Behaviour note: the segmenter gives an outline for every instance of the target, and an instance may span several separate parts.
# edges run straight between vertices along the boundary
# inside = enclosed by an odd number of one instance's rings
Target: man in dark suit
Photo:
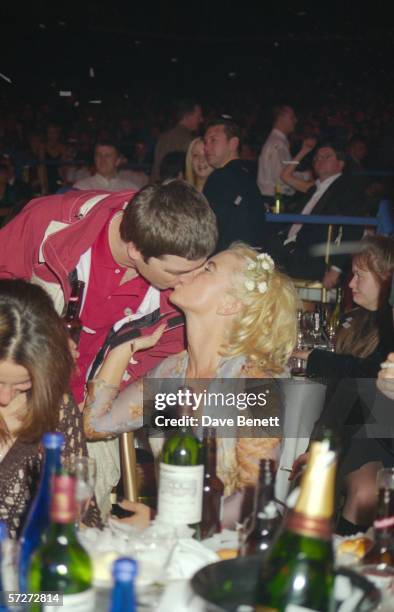
[[[299,212],[308,215],[334,215],[349,216],[362,214],[363,206],[363,194],[358,182],[351,177],[343,173],[345,162],[345,153],[328,143],[318,149],[315,156],[313,166],[317,179],[314,186],[306,193]],[[334,287],[337,283],[341,274],[349,259],[347,255],[334,255],[330,258],[331,268],[327,272],[323,256],[312,257],[310,251],[313,246],[326,243],[328,226],[316,224],[293,224],[285,237],[282,254],[285,267],[291,276],[323,281],[324,285],[328,288]],[[363,227],[358,226],[334,226],[333,236],[332,240],[337,244],[341,242],[359,240],[362,236]]]
[[[217,251],[225,249],[234,241],[240,240],[256,247],[264,247],[265,215],[265,210],[262,197],[255,180],[244,163],[239,157],[240,139],[240,130],[238,126],[231,118],[222,116],[208,124],[204,137],[205,152],[208,163],[216,169],[207,179],[203,192],[216,216],[218,225],[219,239],[217,246]]]

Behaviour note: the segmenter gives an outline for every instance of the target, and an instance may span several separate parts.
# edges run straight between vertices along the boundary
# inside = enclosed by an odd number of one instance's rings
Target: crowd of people
[[[365,175],[366,168],[390,169],[394,163],[390,153],[390,114],[376,125],[371,116],[360,111],[353,116],[350,107],[304,113],[299,130],[295,109],[286,104],[274,107],[270,132],[256,134],[259,118],[256,110],[237,122],[234,117],[204,109],[198,100],[182,100],[163,131],[161,122],[115,117],[106,125],[99,113],[88,115],[70,109],[67,125],[47,121],[44,111],[25,106],[19,116],[9,113],[0,123],[0,215],[4,218],[0,236],[0,344],[0,518],[7,521],[12,537],[18,535],[37,484],[41,458],[39,440],[43,431],[58,429],[66,432],[65,452],[88,453],[97,460],[98,484],[88,519],[89,524],[101,524],[110,510],[110,492],[120,479],[119,462],[116,458],[116,436],[142,426],[142,377],[173,379],[178,386],[184,379],[275,378],[289,376],[288,361],[292,354],[307,360],[308,375],[329,378],[326,401],[312,436],[320,435],[323,425],[338,429],[347,424],[340,469],[344,506],[338,509],[338,530],[352,532],[370,525],[374,515],[376,470],[382,465],[394,465],[394,448],[389,443],[357,437],[367,411],[378,397],[389,409],[393,390],[393,293],[394,244],[391,237],[374,236],[368,220],[376,215],[379,199],[391,195],[391,181]],[[316,350],[308,354],[294,352],[297,338],[297,311],[300,301],[291,278],[320,280],[326,289],[349,287],[356,308],[346,315],[334,353]],[[280,439],[237,436],[219,440],[218,469],[229,498],[256,481],[259,458],[277,456]],[[365,217],[365,226],[337,225],[331,238],[331,262],[315,252],[327,239],[327,225],[294,223],[289,225],[267,223],[265,217],[278,198],[290,212]],[[60,319],[76,278],[85,283],[81,315],[83,326],[77,352],[70,348]],[[352,402],[347,393],[346,381],[365,377],[373,381],[372,397],[366,405],[351,382]],[[136,320],[143,337],[114,346],[111,341]],[[182,312],[186,329],[169,323]],[[293,474],[304,460],[297,460]],[[346,403],[346,411],[334,407]]]

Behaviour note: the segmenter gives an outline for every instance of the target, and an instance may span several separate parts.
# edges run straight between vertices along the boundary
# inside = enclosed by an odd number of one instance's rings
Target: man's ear
[[[218,305],[216,312],[216,314],[223,316],[234,315],[239,313],[242,309],[243,305],[241,301],[237,298],[229,294],[225,294]]]
[[[240,141],[238,137],[234,136],[231,138],[230,139],[230,147],[233,154],[235,154],[237,153],[239,149]]]
[[[127,245],[127,253],[130,259],[134,261],[138,261],[142,259],[142,255],[141,253],[134,244],[133,242],[128,242]]]

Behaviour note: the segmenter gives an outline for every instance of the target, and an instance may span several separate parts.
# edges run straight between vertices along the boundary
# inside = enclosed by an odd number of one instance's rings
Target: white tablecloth
[[[278,473],[277,471],[275,494],[278,500],[285,502],[290,486],[288,471],[281,470],[282,467],[291,468],[295,459],[306,450],[313,427],[323,408],[325,396],[326,386],[317,382],[301,378],[280,379],[280,383],[284,398],[283,414],[281,418],[283,434]]]

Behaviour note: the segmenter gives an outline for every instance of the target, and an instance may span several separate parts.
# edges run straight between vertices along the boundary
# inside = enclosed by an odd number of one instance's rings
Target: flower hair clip
[[[263,273],[271,274],[275,268],[275,264],[271,256],[266,253],[262,253],[257,256],[255,261],[249,258],[247,264],[247,278],[244,283],[245,288],[249,291],[253,291],[256,289],[260,294],[265,294],[268,289],[268,282],[265,280],[259,281],[259,276]]]

